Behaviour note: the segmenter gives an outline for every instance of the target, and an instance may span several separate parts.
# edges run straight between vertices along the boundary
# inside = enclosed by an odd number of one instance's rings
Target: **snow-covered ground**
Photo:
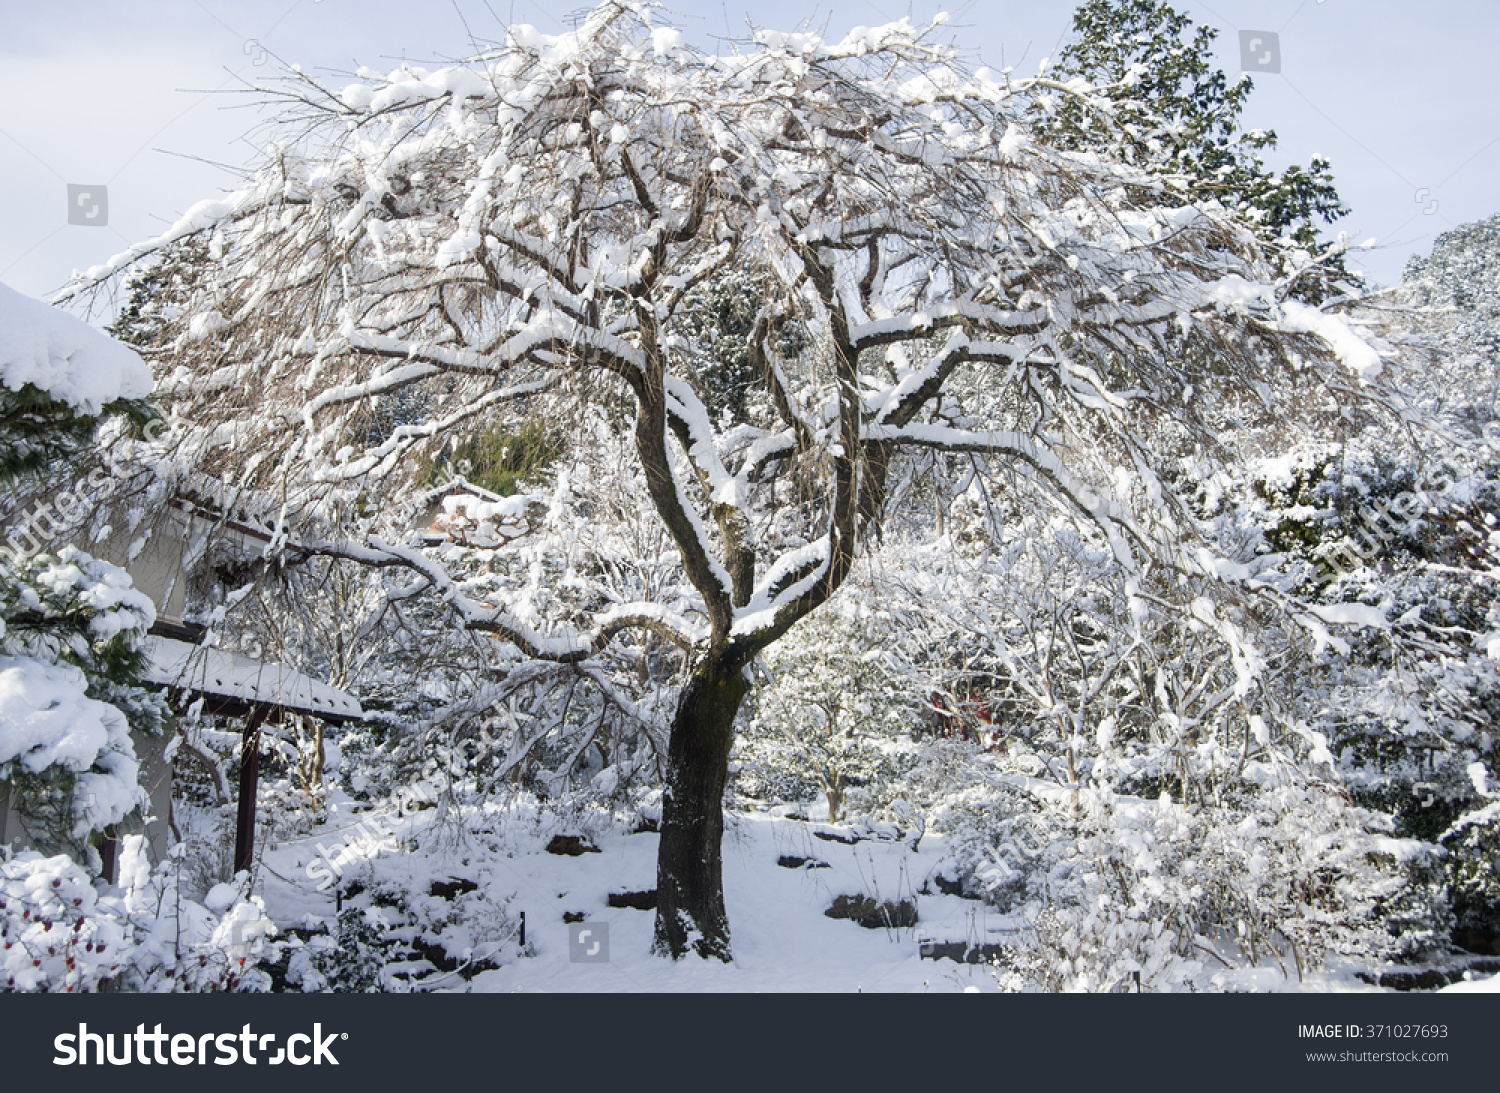
[[[769,813],[732,814],[724,845],[724,884],[736,958],[731,966],[691,959],[675,963],[649,954],[654,912],[607,906],[610,893],[647,891],[655,887],[657,835],[591,828],[585,820],[570,827],[541,814],[470,816],[444,833],[433,809],[403,819],[390,812],[379,819],[391,836],[377,839],[357,826],[373,814],[351,812],[348,802],[333,807],[328,824],[307,835],[282,840],[265,853],[262,875],[268,911],[284,930],[330,922],[335,913],[333,886],[317,891],[327,860],[357,842],[343,862],[345,880],[372,881],[380,892],[402,891],[417,913],[439,921],[451,905],[430,893],[433,882],[461,878],[479,887],[459,900],[483,898],[504,909],[494,937],[478,936],[472,927],[451,928],[443,936],[450,957],[489,956],[500,966],[465,980],[457,973],[429,981],[430,989],[485,992],[943,992],[999,989],[990,968],[922,957],[921,942],[1005,943],[1025,926],[974,901],[939,893],[932,876],[946,853],[942,838],[928,834],[917,843],[866,839],[850,845],[817,837],[817,832],[849,831]],[[1377,991],[1347,968],[1319,973],[1300,983],[1274,967],[1228,971],[1213,964],[1202,973],[1204,989],[1267,992]],[[823,914],[837,896],[863,894],[881,901],[914,899],[920,916],[915,928],[871,929]],[[608,962],[573,962],[566,913],[608,927]],[[546,845],[557,834],[581,835],[600,852],[568,857],[546,852]],[[520,910],[526,913],[527,947],[520,950],[514,928]],[[789,858],[811,859],[827,866],[789,868],[777,862]],[[413,852],[396,849],[414,840],[443,849]],[[366,908],[373,901],[368,890],[348,902]],[[1495,989],[1494,979],[1455,989]],[[474,834],[483,826],[505,835]]]

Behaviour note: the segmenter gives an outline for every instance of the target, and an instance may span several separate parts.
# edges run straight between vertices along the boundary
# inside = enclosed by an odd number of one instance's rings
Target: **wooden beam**
[[[242,731],[241,764],[234,861],[234,871],[250,870],[253,860],[261,728],[272,708],[267,705],[257,705],[250,713]]]

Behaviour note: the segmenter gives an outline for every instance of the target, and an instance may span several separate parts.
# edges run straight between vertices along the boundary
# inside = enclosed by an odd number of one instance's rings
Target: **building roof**
[[[546,506],[543,497],[523,494],[507,497],[482,488],[460,477],[453,477],[426,493],[423,499],[427,509],[419,518],[419,531],[424,542],[430,545],[447,540],[487,549],[497,548],[534,530],[545,515]]]
[[[164,637],[151,637],[146,647],[149,663],[144,676],[148,682],[178,688],[213,698],[233,700],[251,706],[264,704],[288,711],[312,715],[326,720],[347,721],[364,716],[358,699],[334,687],[281,664],[257,660],[233,651],[203,647]]]

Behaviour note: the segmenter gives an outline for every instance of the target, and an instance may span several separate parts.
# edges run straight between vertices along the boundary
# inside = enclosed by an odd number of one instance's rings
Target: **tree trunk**
[[[671,732],[659,848],[654,952],[678,959],[692,950],[705,957],[731,960],[729,929],[723,896],[721,845],[724,819],[723,802],[735,717],[749,688],[740,666],[728,666],[712,654],[697,667],[681,698]]]

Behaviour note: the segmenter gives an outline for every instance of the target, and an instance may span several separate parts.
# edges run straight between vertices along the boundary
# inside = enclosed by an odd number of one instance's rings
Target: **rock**
[[[1440,967],[1417,968],[1403,971],[1392,971],[1379,974],[1366,972],[1356,973],[1359,979],[1392,990],[1404,992],[1437,990],[1464,980],[1466,972],[1478,975],[1489,975],[1500,973],[1500,960],[1471,958]]]
[[[869,896],[855,895],[842,895],[835,898],[832,905],[824,912],[826,917],[850,920],[865,928],[872,929],[914,927],[918,921],[917,907],[914,900],[889,901],[879,902]]]
[[[777,865],[784,868],[795,869],[805,868],[810,870],[815,869],[825,869],[830,867],[827,863],[815,858],[786,855],[780,855],[777,861]]]
[[[1500,928],[1491,923],[1491,927],[1457,928],[1453,931],[1452,940],[1461,949],[1473,954],[1500,956]]]
[[[826,841],[835,842],[847,845],[853,845],[862,840],[863,836],[859,835],[852,831],[840,830],[814,829],[812,833],[814,837]]]
[[[655,889],[646,891],[610,893],[607,898],[608,906],[614,908],[626,908],[646,911],[655,910],[657,903],[657,893]]]
[[[981,896],[972,893],[963,879],[951,879],[941,874],[936,874],[931,879],[941,894],[967,899],[976,900]]]
[[[429,895],[436,897],[451,900],[462,894],[477,890],[478,885],[470,880],[458,878],[452,878],[445,881],[435,881],[431,884]]]
[[[946,959],[965,964],[989,964],[994,962],[1004,954],[1007,947],[1003,945],[990,943],[972,945],[966,942],[949,942],[923,941],[920,945],[920,958],[935,960]]]
[[[570,856],[580,856],[585,853],[601,853],[598,848],[584,841],[582,837],[558,835],[553,837],[546,848],[547,852],[555,855]]]

